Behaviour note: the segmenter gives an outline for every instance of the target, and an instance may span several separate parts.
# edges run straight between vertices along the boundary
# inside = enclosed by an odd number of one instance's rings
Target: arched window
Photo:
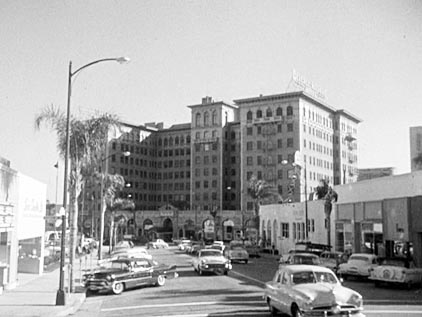
[[[217,119],[217,111],[214,110],[212,113],[212,125],[216,125],[218,124]]]
[[[206,112],[204,114],[204,126],[208,126],[209,124],[209,114],[210,113]]]
[[[218,131],[214,130],[212,132],[212,138],[216,138],[217,136],[217,132]]]
[[[201,122],[201,115],[198,111],[198,113],[196,113],[195,122],[195,124],[197,127],[200,126]]]
[[[293,108],[290,106],[288,106],[287,109],[287,116],[292,116],[293,114]]]
[[[209,131],[204,131],[203,135],[204,137],[204,139],[208,139],[209,137]]]
[[[164,138],[164,146],[168,146],[168,139],[166,138]]]
[[[163,139],[159,138],[158,143],[159,146],[162,146],[162,140]]]
[[[175,145],[179,145],[179,136],[176,136],[175,139]]]
[[[196,132],[195,137],[195,139],[198,139],[196,140],[200,139],[200,132]]]
[[[257,118],[262,118],[262,111],[261,110],[257,110],[256,115]]]
[[[190,144],[191,142],[191,138],[189,134],[186,138],[186,144]]]
[[[247,114],[247,120],[252,120],[252,116],[253,116],[251,111],[248,111]]]
[[[272,117],[272,112],[271,108],[267,108],[266,113],[266,117]]]
[[[279,106],[276,110],[276,116],[282,116],[283,114],[283,109],[280,107]]]
[[[183,145],[184,145],[184,138],[183,134],[180,138],[180,144]]]
[[[171,136],[169,139],[169,146],[173,146],[173,139]]]

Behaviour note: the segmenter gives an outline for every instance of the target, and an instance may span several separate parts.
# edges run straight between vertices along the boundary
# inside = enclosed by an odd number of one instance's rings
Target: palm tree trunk
[[[110,220],[109,237],[109,255],[111,252],[113,248],[114,250],[113,244],[113,240],[114,222],[114,212],[111,212],[110,215],[111,219]]]
[[[106,206],[105,199],[103,196],[102,201],[100,215],[100,222],[99,224],[100,228],[99,239],[98,258],[100,261],[102,258],[103,247],[104,239],[104,225]]]
[[[76,261],[75,262],[76,257],[77,239],[78,210],[77,201],[74,197],[71,196],[70,225],[69,260],[70,269],[69,272],[69,279],[70,283],[69,287],[71,292],[75,292],[74,273],[74,268]]]

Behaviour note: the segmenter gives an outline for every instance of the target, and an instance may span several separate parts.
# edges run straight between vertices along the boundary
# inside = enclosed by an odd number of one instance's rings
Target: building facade
[[[191,112],[191,122],[165,128],[161,122],[142,125],[123,124],[123,131],[111,139],[106,150],[106,170],[110,173],[119,173],[124,177],[127,185],[120,193],[122,197],[134,199],[136,212],[143,210],[157,211],[167,205],[193,213],[204,212],[211,215],[213,226],[221,226],[224,211],[233,210],[242,215],[254,211],[253,201],[248,195],[248,183],[252,175],[278,189],[280,199],[274,202],[297,202],[305,200],[318,184],[321,178],[329,179],[331,185],[355,181],[357,177],[357,129],[360,119],[343,110],[337,110],[301,91],[282,94],[235,100],[233,105],[207,97],[203,98],[201,103],[188,106]],[[91,232],[95,235],[98,231],[95,227],[98,222],[101,206],[98,185],[86,199],[93,207],[84,214],[86,219],[81,219],[82,223],[92,223]],[[145,233],[143,225],[136,222],[135,215],[126,226],[136,235]],[[249,221],[243,233],[252,232],[253,222]],[[177,229],[174,233],[175,238],[180,235]],[[252,236],[257,237],[257,231]]]

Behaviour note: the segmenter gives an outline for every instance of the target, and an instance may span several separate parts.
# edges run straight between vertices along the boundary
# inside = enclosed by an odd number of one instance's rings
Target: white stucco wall
[[[338,194],[338,204],[342,204],[358,202],[373,201],[396,198],[409,197],[422,195],[422,171],[416,171],[414,172],[405,174],[383,177],[342,185],[335,186],[334,189]]]
[[[268,220],[273,225],[271,229],[272,240],[271,243],[273,243],[280,254],[287,254],[290,249],[294,249],[296,241],[304,241],[300,238],[294,239],[293,230],[293,223],[305,223],[305,202],[299,203],[264,205],[260,207],[260,235],[262,238],[262,223],[265,223],[265,230],[269,230],[267,228]],[[308,219],[311,225],[308,234],[308,240],[314,243],[327,244],[327,230],[325,227],[324,201],[308,201]],[[289,238],[282,237],[280,225],[282,223],[289,223]],[[331,245],[334,245],[334,207],[333,209],[331,223]],[[274,221],[277,225],[277,237],[276,241],[273,241]]]

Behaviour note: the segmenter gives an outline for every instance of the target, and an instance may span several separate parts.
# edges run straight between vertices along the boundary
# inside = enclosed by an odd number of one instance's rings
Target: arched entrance
[[[160,235],[162,239],[168,242],[170,242],[172,241],[173,233],[173,224],[171,219],[170,218],[166,218],[163,222],[163,226],[161,230],[160,231]]]
[[[195,238],[195,228],[194,221],[190,219],[187,219],[184,225],[184,229],[185,235],[184,235],[187,239],[191,239],[191,240]]]
[[[233,240],[233,233],[234,223],[232,220],[228,219],[223,222],[223,241],[229,241]]]
[[[157,236],[156,232],[153,230],[154,226],[152,220],[150,219],[145,219],[143,223],[144,236],[150,241],[153,240],[155,240]]]

